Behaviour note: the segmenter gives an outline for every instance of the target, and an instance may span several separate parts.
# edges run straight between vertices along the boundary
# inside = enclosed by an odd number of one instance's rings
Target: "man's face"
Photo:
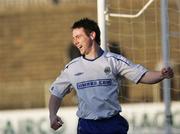
[[[85,30],[84,32],[84,28],[75,28],[74,30],[73,28],[72,35],[73,39],[73,43],[79,50],[82,55],[85,55],[89,53],[90,51],[90,49],[92,45],[92,41],[90,37],[86,35]]]

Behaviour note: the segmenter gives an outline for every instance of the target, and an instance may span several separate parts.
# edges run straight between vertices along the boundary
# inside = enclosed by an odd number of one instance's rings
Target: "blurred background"
[[[93,19],[97,21],[97,0],[0,0],[0,93],[0,124],[0,134],[47,134],[53,133],[70,134],[76,134],[76,127],[77,119],[75,115],[77,103],[76,94],[74,90],[64,98],[62,105],[64,109],[60,113],[67,122],[65,127],[56,132],[52,131],[49,127],[47,106],[48,104],[49,92],[48,90],[50,85],[60,73],[68,62],[79,55],[77,49],[72,45],[71,26],[75,20],[85,17]],[[163,66],[162,61],[162,54],[160,6],[160,0],[156,0],[137,18],[118,18],[108,17],[106,24],[107,30],[108,50],[114,52],[124,55],[135,63],[141,64],[151,70],[158,70]],[[163,133],[164,131],[163,115],[164,109],[162,83],[151,85],[140,84],[136,85],[126,80],[121,81],[122,86],[120,92],[119,99],[124,109],[122,113],[127,118],[130,123],[130,129],[129,134],[134,133],[142,134]],[[173,120],[173,134],[180,134],[180,57],[180,0],[169,0],[169,5],[168,9],[169,17],[169,26],[170,62],[175,74],[171,82],[171,96]],[[106,7],[109,12],[129,14],[135,14],[150,0],[106,0]],[[72,116],[71,120],[68,119],[67,113]],[[73,131],[68,130],[71,126]]]

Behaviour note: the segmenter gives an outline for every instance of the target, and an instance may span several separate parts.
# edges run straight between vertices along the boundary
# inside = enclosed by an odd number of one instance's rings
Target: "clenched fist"
[[[54,116],[50,116],[50,124],[52,129],[56,130],[60,128],[63,124],[63,122],[59,116],[55,115]]]
[[[168,79],[173,77],[174,73],[172,69],[173,68],[168,67],[167,68],[163,68],[161,71],[162,77],[164,78],[168,78]]]

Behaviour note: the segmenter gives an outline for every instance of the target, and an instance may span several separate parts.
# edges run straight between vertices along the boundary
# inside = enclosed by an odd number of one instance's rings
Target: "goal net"
[[[106,21],[107,29],[108,44],[110,51],[119,53],[133,61],[135,63],[141,64],[151,70],[159,70],[163,67],[162,60],[161,24],[160,5],[160,0],[106,0],[106,6],[108,14],[108,20]],[[163,120],[157,119],[158,112],[164,113],[164,109],[163,102],[163,94],[162,83],[151,85],[140,84],[136,85],[126,80],[121,81],[122,85],[123,85],[120,91],[120,99],[121,103],[124,102],[124,104],[132,106],[136,103],[140,104],[139,110],[134,108],[134,117],[131,117],[130,129],[130,133],[145,133],[149,134],[156,133],[163,133]],[[180,47],[179,43],[180,39],[179,37],[180,23],[179,25],[180,17],[180,2],[177,0],[170,0],[168,9],[169,17],[169,39],[170,63],[174,71],[174,77],[171,81],[171,90],[172,112],[173,115],[179,112],[174,105],[174,104],[180,100],[180,59],[179,61]],[[179,131],[180,127],[175,123],[178,123],[174,117],[174,121],[173,128],[173,133],[175,134]],[[152,113],[155,115],[148,115],[148,110],[152,111],[153,109],[157,109]],[[123,114],[127,115],[125,107]],[[162,107],[162,110],[158,109],[158,107]],[[116,14],[117,16],[113,15]]]

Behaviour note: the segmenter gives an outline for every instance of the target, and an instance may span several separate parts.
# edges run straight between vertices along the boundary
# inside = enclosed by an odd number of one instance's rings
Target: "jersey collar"
[[[89,59],[85,58],[84,54],[82,57],[82,58],[89,61],[94,61],[103,55],[104,51],[101,49],[100,53],[99,51],[99,56],[94,59]]]

